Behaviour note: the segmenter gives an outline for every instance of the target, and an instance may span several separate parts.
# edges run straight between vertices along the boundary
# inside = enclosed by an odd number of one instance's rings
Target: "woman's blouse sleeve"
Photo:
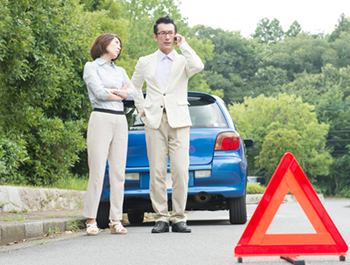
[[[87,86],[88,90],[90,90],[97,99],[102,100],[107,100],[110,95],[110,92],[106,89],[105,89],[99,76],[97,72],[96,65],[93,64],[95,63],[89,62],[85,65],[84,69],[84,73],[83,78]]]
[[[137,91],[136,89],[130,80],[127,74],[126,73],[126,72],[123,68],[123,85],[128,84],[130,85],[128,89],[127,88],[128,94],[127,100],[134,100],[137,96]]]

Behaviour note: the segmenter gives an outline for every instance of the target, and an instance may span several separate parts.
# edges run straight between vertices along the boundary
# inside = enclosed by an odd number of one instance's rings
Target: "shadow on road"
[[[233,225],[227,220],[190,220],[186,223],[190,226],[212,226],[219,225],[217,226],[228,225]],[[124,226],[135,227],[151,227],[155,225],[155,223],[154,221],[150,221],[148,222],[144,222],[141,224],[127,224]]]

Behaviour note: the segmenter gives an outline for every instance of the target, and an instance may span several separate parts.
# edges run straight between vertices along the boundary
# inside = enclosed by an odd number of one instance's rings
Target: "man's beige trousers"
[[[109,218],[112,220],[121,220],[123,211],[125,172],[128,135],[128,130],[127,121],[125,115],[120,115],[98,112],[93,111],[90,116],[87,135],[87,146],[89,170],[89,180],[83,212],[83,216],[90,218],[96,218],[102,189],[107,157],[109,164],[110,194],[110,214]]]
[[[153,208],[156,214],[155,221],[161,221],[177,223],[181,221],[186,221],[185,209],[187,200],[188,182],[189,178],[188,174],[189,162],[189,127],[177,128],[170,128],[166,114],[164,112],[159,129],[152,129],[146,126],[145,127],[146,134],[147,152],[150,165],[150,195]],[[172,215],[169,214],[167,204],[168,200],[166,184],[166,178],[168,158],[170,156],[170,170],[172,177]]]

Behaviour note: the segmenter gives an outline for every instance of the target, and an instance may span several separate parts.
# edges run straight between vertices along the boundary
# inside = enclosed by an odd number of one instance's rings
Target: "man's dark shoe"
[[[167,222],[161,221],[157,221],[151,232],[154,233],[160,233],[169,232],[169,224]]]
[[[172,225],[172,232],[189,233],[191,233],[191,229],[187,226],[186,222],[183,221]]]

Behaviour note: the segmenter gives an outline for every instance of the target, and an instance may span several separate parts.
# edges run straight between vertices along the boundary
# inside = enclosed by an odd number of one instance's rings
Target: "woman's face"
[[[119,39],[115,37],[109,44],[106,48],[107,51],[110,56],[114,59],[118,57],[119,53],[120,53],[121,47]]]

